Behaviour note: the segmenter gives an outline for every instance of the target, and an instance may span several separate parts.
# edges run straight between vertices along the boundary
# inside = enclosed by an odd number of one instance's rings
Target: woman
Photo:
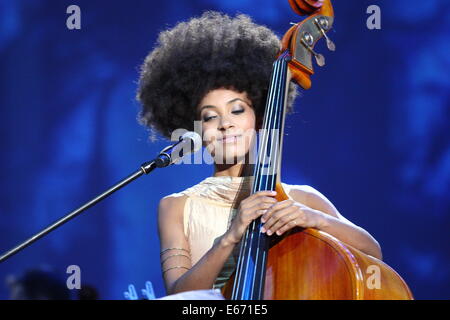
[[[282,184],[290,199],[277,203],[272,192],[263,191],[250,195],[253,172],[249,154],[255,144],[255,131],[261,127],[272,64],[280,47],[280,39],[265,27],[254,24],[249,17],[242,15],[233,18],[214,12],[207,12],[200,17],[184,22],[160,34],[157,47],[150,53],[142,67],[138,97],[142,105],[141,122],[169,138],[174,129],[183,128],[193,130],[195,120],[201,121],[204,145],[215,160],[213,176],[205,179],[196,185],[181,192],[164,197],[159,203],[158,216],[162,271],[168,294],[192,290],[222,287],[234,270],[238,245],[248,225],[257,217],[261,217],[264,225],[261,231],[270,236],[278,236],[295,227],[305,227],[319,229],[368,254],[381,259],[381,251],[377,242],[369,233],[345,219],[325,196],[310,186]],[[295,87],[290,85],[287,109],[290,113],[296,93]]]

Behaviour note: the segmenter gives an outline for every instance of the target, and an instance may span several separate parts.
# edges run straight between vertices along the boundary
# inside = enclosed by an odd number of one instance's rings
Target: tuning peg
[[[317,65],[321,67],[323,67],[325,64],[325,57],[321,54],[318,53],[313,50],[312,45],[314,43],[314,39],[312,35],[308,32],[304,32],[302,37],[301,41],[306,48],[313,54],[316,60]]]
[[[315,57],[317,65],[321,67],[323,67],[325,64],[325,57],[321,54],[316,53],[313,51],[312,51]]]
[[[332,41],[326,36],[327,48],[331,51],[335,51],[336,48],[334,42]]]
[[[325,31],[327,31],[329,28],[329,24],[327,19],[323,17],[319,17],[321,18],[315,18],[314,22],[321,32],[324,37],[325,37],[327,45],[327,48],[331,51],[335,51],[336,47],[334,43],[327,35]]]

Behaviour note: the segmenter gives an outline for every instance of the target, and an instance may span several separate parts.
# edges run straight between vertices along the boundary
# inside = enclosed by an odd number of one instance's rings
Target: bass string
[[[259,265],[260,261],[260,255],[263,254],[264,248],[262,248],[261,239],[264,238],[259,231],[260,226],[256,220],[252,227],[252,235],[256,235],[256,245],[252,238],[250,241],[256,248],[254,266],[251,282],[252,286],[250,288],[250,296],[254,297],[255,292],[256,288],[256,279]],[[260,183],[259,190],[266,190],[271,189],[270,179],[272,172],[270,172],[273,165],[274,164],[271,157],[273,155],[272,151],[269,153],[270,157],[268,158],[266,153],[262,151],[262,155],[264,155],[264,159],[268,159],[269,167],[265,167],[263,162],[263,169],[269,170],[268,175],[264,181]],[[265,137],[264,149],[267,145],[268,148],[273,149],[274,145],[274,132],[268,131]],[[277,114],[276,109],[278,105],[275,103],[273,113],[271,119],[273,119],[273,126],[271,126],[271,130],[276,128],[276,122]],[[278,94],[276,91],[275,97],[275,101],[277,102],[278,98]],[[251,259],[251,252],[249,259]],[[278,83],[274,86],[277,87]],[[261,185],[264,183],[265,181],[265,185]],[[269,144],[270,142],[270,148],[268,144]],[[261,177],[264,175],[260,175]]]
[[[242,241],[241,240],[241,245],[236,274],[237,280],[234,284],[232,296],[235,300],[239,294],[245,290],[243,283],[247,277],[248,267],[248,260],[244,257],[248,257],[247,246],[249,239],[249,234],[253,228],[247,228],[246,232]],[[275,65],[273,75],[272,74],[269,90],[269,95],[268,104],[269,110],[265,114],[263,124],[263,128],[267,128],[268,118],[272,119],[273,118],[268,116],[272,113],[274,86],[277,77],[279,66],[278,60],[274,63]],[[258,178],[261,179],[260,173],[261,159],[263,159],[264,164],[263,152],[260,150],[258,153],[258,160],[257,165],[253,174],[256,179],[254,183],[252,193],[255,193],[255,189],[260,187],[261,181],[258,181]],[[263,140],[266,142],[266,135],[267,131],[263,131]],[[242,270],[245,268],[246,272],[245,271],[244,275]],[[267,147],[266,143],[262,146]]]
[[[251,266],[250,267],[250,262],[252,249],[249,245],[247,250],[247,244],[252,243],[252,241],[256,226],[256,222],[253,222],[251,228],[248,228],[244,245],[244,252],[248,250],[248,253],[243,255],[243,262],[241,265],[241,273],[244,268],[246,273],[240,275],[240,282],[239,282],[242,293],[246,292],[245,291],[245,286],[248,280],[252,280],[249,285],[254,284],[254,279],[249,279],[247,275]],[[277,100],[277,94],[274,97],[273,92],[277,93],[279,92],[273,89],[277,88],[279,80],[281,63],[277,60],[274,76],[270,91],[271,95],[269,99],[269,109],[266,115],[265,123],[267,123],[267,118],[269,118],[271,122],[276,118],[273,116],[274,110],[272,110],[278,106],[273,102]],[[262,178],[264,177],[260,172],[260,168],[264,167],[266,158],[265,156],[267,151],[267,141],[270,133],[267,129],[263,134],[263,148],[265,149],[259,152],[259,165],[255,168],[257,173],[256,172],[255,177],[259,177],[260,181],[254,184],[254,192],[258,189],[262,190]],[[264,189],[268,189],[267,183],[269,182],[266,178],[266,185]],[[251,234],[251,238],[249,240],[248,236],[249,232]],[[273,143],[270,148],[273,149]],[[268,127],[264,124],[264,128]],[[251,289],[255,288],[253,285]],[[254,271],[253,274],[254,277]]]
[[[268,190],[271,186],[275,187],[276,173],[280,159],[280,150],[279,150],[282,131],[281,124],[286,80],[285,74],[286,64],[284,59],[285,55],[283,55],[280,64],[280,73],[278,82],[276,88],[280,89],[276,91],[277,97],[275,107],[275,116],[274,123],[277,127],[278,131],[272,132],[271,136],[271,156],[269,161],[271,161],[273,156],[274,162],[270,164],[271,172],[268,179],[266,179],[266,185],[264,190]],[[254,272],[252,281],[254,285],[257,276],[259,276],[259,286],[253,285],[251,296],[254,297],[254,289],[259,288],[258,297],[261,297],[263,288],[262,286],[264,273],[262,269],[266,260],[267,254],[267,250],[266,245],[261,243],[267,241],[267,235],[260,232],[261,224],[260,220],[258,218],[257,235],[256,258],[255,265],[257,269],[259,266],[260,272]]]
[[[246,291],[250,290],[250,297],[253,297],[255,288],[255,279],[258,267],[260,238],[259,236],[258,223],[255,219],[250,226],[250,239],[246,240],[249,243],[248,252],[245,256],[246,257],[245,272],[244,278],[246,284],[250,286]],[[270,131],[274,126],[276,122],[273,122],[263,134],[262,144],[263,148],[259,154],[261,155],[260,164],[257,168],[259,172],[257,172],[256,177],[260,179],[257,184],[254,185],[254,193],[258,190],[266,190],[270,189],[267,185],[269,181],[268,177],[271,173],[270,171],[263,174],[259,171],[270,169],[273,162],[271,164],[271,159],[267,157],[267,151],[269,140],[270,142],[270,149],[274,148],[273,147],[273,132]],[[268,113],[270,122],[275,121],[276,117],[274,117],[276,105],[273,100],[277,101],[277,94],[275,90],[275,95],[272,96],[269,112]],[[280,63],[277,63],[277,66],[275,80],[273,85],[276,89],[278,83],[279,71],[279,67]],[[268,159],[269,168],[266,167],[266,159]],[[251,251],[256,250],[254,258]],[[256,243],[253,238],[257,233]],[[248,273],[250,273],[250,277],[249,279]]]
[[[280,87],[280,79],[283,80],[284,72],[279,72],[286,69],[285,57],[289,55],[285,51],[275,63],[274,74],[271,78],[271,83],[269,92],[268,107],[268,111],[265,118],[263,127],[267,128],[268,117],[271,123],[273,119],[275,123],[281,110],[278,106],[281,104],[282,93],[285,90],[274,90]],[[252,241],[257,223],[253,220],[251,228],[247,228],[240,250],[236,274],[237,280],[233,285],[232,299],[236,299],[239,293],[245,292],[245,283],[249,269],[250,255],[252,251],[252,247],[247,245]],[[260,180],[255,181],[253,193],[257,189],[262,190],[262,187],[261,162],[264,167],[266,158],[265,155],[267,151],[267,141],[269,137],[269,132],[266,130],[263,134],[263,144],[264,152],[259,152],[258,166],[255,168],[254,177]],[[272,172],[269,175],[272,180],[266,179],[266,184],[264,190],[268,190],[268,184],[272,185],[274,182],[276,170],[278,163],[274,163],[270,168]],[[258,228],[257,263],[259,256],[259,248],[261,244],[261,238],[265,236],[260,233]],[[282,89],[284,89],[287,81],[281,81]],[[273,155],[273,142],[270,147],[271,151],[271,155]],[[252,280],[254,285],[255,277],[255,272]],[[255,287],[253,284],[251,293]],[[251,233],[251,237],[249,240],[249,233]],[[243,275],[243,269],[245,269],[245,273]],[[274,150],[278,147],[277,143]],[[275,141],[278,142],[280,137]],[[261,258],[265,259],[265,255]],[[276,156],[276,161],[279,159]],[[273,115],[275,112],[275,118]],[[245,255],[243,254],[248,251]],[[271,136],[273,141],[273,136]]]

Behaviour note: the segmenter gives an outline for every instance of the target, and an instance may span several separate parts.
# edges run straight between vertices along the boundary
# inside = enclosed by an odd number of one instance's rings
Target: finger
[[[295,217],[294,216],[291,220],[284,225],[279,228],[276,232],[276,234],[280,236],[281,235],[285,233],[287,231],[296,227],[300,227],[300,224],[302,224],[297,221],[301,219],[299,218],[295,219]]]
[[[269,230],[268,228],[267,234],[270,235],[275,234],[280,235],[286,231],[296,226],[298,222],[297,221],[301,220],[297,213],[293,212],[295,213],[288,214],[279,219]],[[285,229],[281,231],[280,231],[283,227]]]
[[[271,207],[272,204],[270,203],[257,203],[256,205],[250,208],[244,209],[243,214],[247,216],[247,219],[252,220],[256,219],[256,218],[260,217],[267,212],[267,209]]]
[[[276,230],[273,230],[274,225],[278,222],[278,220],[282,219],[285,215],[293,213],[296,209],[295,207],[289,207],[281,209],[280,210],[273,213],[264,224],[264,229],[267,231],[271,230],[273,234],[273,232]]]
[[[245,208],[241,210],[241,214],[239,216],[242,222],[242,223],[247,224],[246,225],[251,223],[251,221],[252,221],[266,213],[268,208],[272,207],[272,203],[262,202],[258,202],[260,203],[256,203],[253,207],[249,208]]]
[[[270,190],[262,190],[264,191],[259,191],[253,194],[252,196],[263,195],[263,196],[266,195],[276,195],[277,193],[276,191]]]
[[[276,191],[266,190],[262,191],[260,191],[252,194],[250,195],[241,202],[252,201],[259,196],[272,196],[276,195]]]
[[[251,195],[242,201],[245,202],[251,203],[253,202],[259,198],[264,197],[273,197],[277,194],[276,193],[275,191],[271,191],[267,190],[269,191],[262,191],[255,193]]]
[[[262,223],[263,222],[269,221],[268,220],[273,213],[280,210],[293,205],[294,203],[294,201],[289,199],[290,200],[286,200],[279,202],[275,203],[273,206],[268,209],[266,213],[261,219]]]
[[[262,232],[266,231],[268,235],[270,235],[278,230],[278,228],[285,224],[287,221],[287,216],[288,216],[297,210],[297,208],[292,206],[280,210],[272,215],[263,226],[262,231],[261,229]]]
[[[278,202],[277,201],[274,197],[276,195],[272,194],[272,196],[264,195],[260,195],[252,199],[248,202],[243,205],[243,207],[248,208],[254,207],[255,206],[260,203],[268,203],[272,205]]]
[[[297,227],[301,227],[305,225],[305,213],[300,209],[293,213],[288,215],[283,219],[278,220],[280,221],[283,220],[284,223],[275,230],[275,228],[272,228],[273,232],[277,234],[277,235],[281,235],[285,232],[293,228]]]
[[[256,199],[262,197],[271,197],[271,198],[276,196],[277,192],[275,191],[267,190],[265,191],[261,191],[257,192],[250,196],[253,199],[251,200]]]

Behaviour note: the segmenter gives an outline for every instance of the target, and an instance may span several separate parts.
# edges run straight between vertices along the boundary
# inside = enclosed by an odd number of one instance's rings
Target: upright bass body
[[[306,229],[297,228],[282,236],[274,235],[268,252],[263,299],[269,300],[406,300],[413,299],[413,295],[404,281],[393,269],[383,262],[356,249],[338,240],[327,233],[310,228]],[[278,182],[276,188],[278,201],[286,200],[288,197]],[[232,277],[224,288],[223,293],[226,298],[230,298],[234,278]]]
[[[269,250],[265,281],[264,298],[272,300],[287,299],[356,299],[381,300],[392,299],[413,299],[412,295],[407,285],[397,273],[385,263],[358,250],[340,241],[328,234],[314,229],[297,229],[283,237],[275,238]],[[281,192],[281,187],[277,187],[277,191]],[[283,193],[283,199],[289,198]]]

